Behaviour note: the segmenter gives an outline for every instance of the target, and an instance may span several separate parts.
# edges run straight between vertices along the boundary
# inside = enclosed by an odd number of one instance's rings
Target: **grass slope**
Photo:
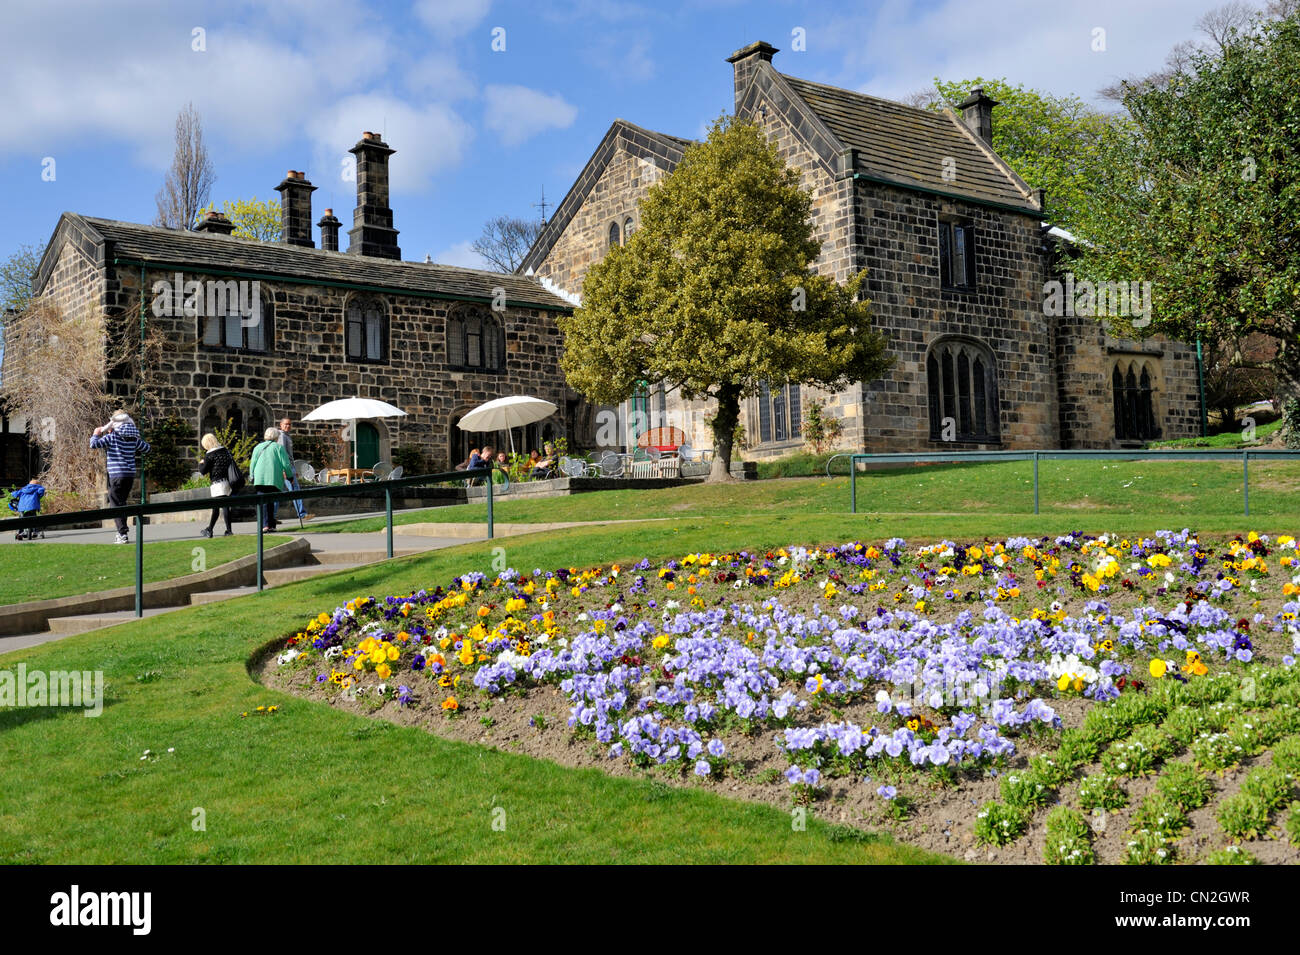
[[[125,546],[109,544],[74,544],[43,540],[0,547],[0,605],[74,595],[135,585],[135,545]],[[204,549],[205,569],[216,569],[219,565],[256,552],[256,539],[250,535],[208,540],[144,542],[144,578],[146,583],[170,579],[196,572],[194,548],[200,546]],[[269,548],[288,541],[288,537],[267,535],[263,547]]]
[[[1240,461],[1214,462],[1086,461],[1040,462],[1040,510],[1043,515],[1073,517],[1074,525],[1110,526],[1112,519],[1133,517],[1144,525],[1155,519],[1209,529],[1205,518],[1224,518],[1224,528],[1242,524],[1242,469]],[[715,519],[735,519],[761,512],[776,516],[809,514],[850,516],[848,477],[750,481],[723,485],[698,485],[655,490],[633,489],[536,499],[506,496],[494,502],[494,519],[504,522],[533,522],[639,519],[706,513]],[[857,487],[859,511],[889,515],[978,513],[1033,516],[1033,474],[1031,461],[1006,463],[917,466],[860,473]],[[1251,463],[1251,510],[1253,519],[1286,518],[1300,511],[1300,463],[1264,460]],[[394,523],[486,521],[485,503],[400,512]],[[312,531],[329,532],[376,530],[385,527],[383,517],[324,525]]]

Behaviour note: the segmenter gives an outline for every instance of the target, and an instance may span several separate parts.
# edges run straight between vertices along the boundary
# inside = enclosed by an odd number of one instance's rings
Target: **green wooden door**
[[[377,429],[374,425],[367,422],[357,422],[357,443],[356,450],[357,468],[372,468],[379,459],[379,434]]]

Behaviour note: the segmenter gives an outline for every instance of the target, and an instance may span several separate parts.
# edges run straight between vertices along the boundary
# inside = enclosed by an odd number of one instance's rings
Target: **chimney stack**
[[[335,217],[331,208],[326,208],[323,217],[317,224],[321,231],[321,250],[338,252],[339,248],[338,241],[341,224],[340,220]]]
[[[734,70],[734,99],[737,109],[745,90],[749,84],[760,62],[770,63],[773,57],[780,50],[763,41],[757,41],[737,51],[727,58],[727,62],[732,63]]]
[[[356,156],[357,205],[354,214],[354,226],[349,231],[349,253],[401,260],[401,251],[397,244],[398,230],[393,229],[393,215],[389,203],[388,157],[394,152],[376,133],[367,131],[350,152]]]
[[[992,109],[1000,103],[985,95],[983,87],[974,87],[967,98],[960,103],[958,108],[962,110],[964,121],[985,143],[991,146],[993,134]]]
[[[234,224],[222,213],[215,210],[208,210],[203,219],[194,229],[195,232],[223,235],[231,235],[235,229]]]
[[[314,247],[311,228],[311,192],[316,190],[301,171],[289,170],[285,178],[276,188],[282,195],[281,221],[282,225],[282,243],[301,247]]]

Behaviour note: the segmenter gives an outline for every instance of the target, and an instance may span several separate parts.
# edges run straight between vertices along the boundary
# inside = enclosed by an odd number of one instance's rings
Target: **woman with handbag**
[[[244,487],[245,479],[230,451],[220,444],[214,434],[208,433],[202,437],[201,444],[206,451],[198,473],[210,476],[211,492],[212,497],[227,497],[237,493]],[[211,539],[219,511],[224,518],[225,528],[224,537],[233,535],[230,507],[213,507],[208,527],[201,532],[201,536]]]

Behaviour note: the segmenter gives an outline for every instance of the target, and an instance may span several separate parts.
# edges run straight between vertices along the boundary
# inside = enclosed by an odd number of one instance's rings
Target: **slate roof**
[[[331,282],[449,299],[491,302],[496,287],[505,288],[507,303],[571,312],[573,306],[531,277],[452,266],[397,261],[200,232],[182,231],[65,213],[56,232],[72,233],[82,244],[95,247],[90,257],[103,265],[113,258],[147,261],[150,265],[203,268],[232,273],[250,273],[301,280],[304,284]],[[55,263],[57,242],[53,241],[35,277],[39,289]]]
[[[777,74],[808,105],[843,145],[854,150],[854,172],[876,178],[984,201],[1034,210],[1038,208],[1031,190],[983,146],[954,113],[926,110],[782,74]],[[955,180],[944,180],[944,160],[949,156],[955,161]]]

